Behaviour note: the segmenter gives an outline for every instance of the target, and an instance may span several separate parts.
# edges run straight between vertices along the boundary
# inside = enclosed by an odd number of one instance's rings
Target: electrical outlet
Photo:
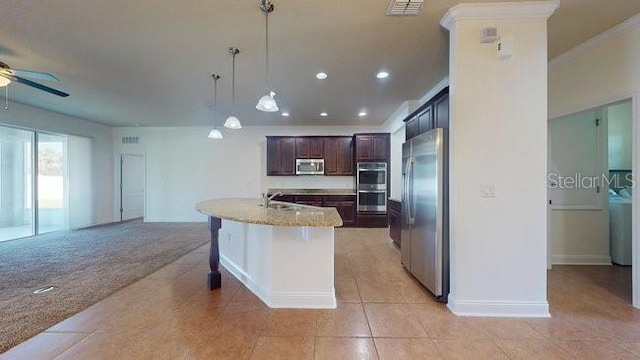
[[[481,197],[484,198],[495,198],[496,196],[496,190],[495,185],[481,185]]]

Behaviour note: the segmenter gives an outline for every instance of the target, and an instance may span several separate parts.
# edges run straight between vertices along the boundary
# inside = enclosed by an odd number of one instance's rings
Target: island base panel
[[[219,230],[221,227],[221,219],[214,217],[209,217],[208,224],[210,230],[211,240],[210,252],[209,257],[209,261],[210,271],[208,275],[208,285],[210,290],[217,289],[221,287],[221,274],[219,271],[219,263],[220,259],[219,248]]]

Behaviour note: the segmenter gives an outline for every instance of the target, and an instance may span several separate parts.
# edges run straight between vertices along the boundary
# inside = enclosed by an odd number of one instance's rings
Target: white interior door
[[[121,221],[144,217],[145,184],[145,163],[143,155],[135,154],[122,154],[121,159]]]

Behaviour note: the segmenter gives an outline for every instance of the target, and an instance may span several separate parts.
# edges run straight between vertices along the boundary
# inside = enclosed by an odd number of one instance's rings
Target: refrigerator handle
[[[409,160],[408,165],[409,174],[408,179],[408,199],[409,197],[408,206],[408,213],[409,217],[408,222],[411,226],[415,223],[415,219],[413,215],[415,208],[414,194],[413,187],[413,171],[414,159],[412,156]]]
[[[405,209],[405,222],[410,225],[410,218],[411,220],[410,211],[410,207],[409,205],[410,201],[409,180],[411,175],[410,170],[411,158],[408,158],[405,166],[403,190],[404,190],[404,200],[403,204]]]

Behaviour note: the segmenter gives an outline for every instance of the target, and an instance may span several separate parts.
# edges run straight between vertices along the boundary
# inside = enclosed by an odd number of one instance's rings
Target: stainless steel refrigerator
[[[403,173],[401,253],[402,264],[428,289],[432,292],[437,300],[446,302],[449,291],[449,240],[448,207],[448,174],[447,133],[445,129],[435,129],[410,139],[403,144]]]

